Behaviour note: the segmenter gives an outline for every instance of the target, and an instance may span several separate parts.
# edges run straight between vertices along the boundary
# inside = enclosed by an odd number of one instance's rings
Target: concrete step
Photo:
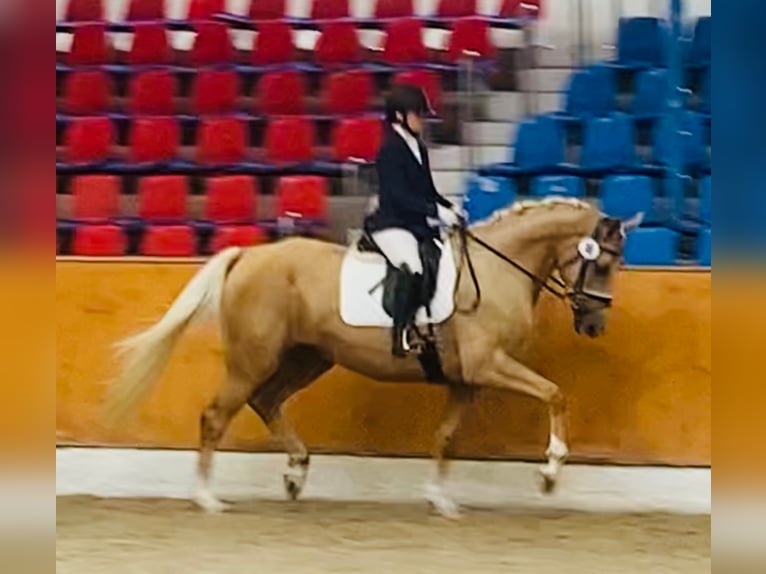
[[[464,142],[477,145],[506,145],[515,139],[518,124],[514,122],[492,121],[481,121],[479,122],[472,122],[465,124]]]
[[[561,109],[561,95],[557,93],[548,93],[526,94],[522,92],[492,92],[479,99],[484,101],[482,120],[490,122],[511,122],[516,123],[522,120],[528,113],[537,114]],[[526,109],[529,104],[529,110]]]
[[[464,161],[461,151],[461,146],[455,146],[445,145],[429,149],[429,154],[431,166],[433,171],[439,171],[460,169]]]
[[[564,90],[569,77],[571,74],[571,69],[567,68],[540,68],[529,70],[520,70],[518,73],[519,86],[521,91],[538,92],[560,92]]]
[[[483,105],[484,114],[483,119],[490,121],[517,122],[525,115],[525,107],[524,94],[517,92],[491,92],[480,98]]]
[[[503,162],[508,160],[509,149],[507,145],[486,145],[484,146],[475,146],[473,149],[473,157],[474,165],[478,167],[485,164]]]
[[[465,185],[466,172],[457,170],[453,171],[441,171],[433,173],[434,183],[438,191],[443,195],[450,197],[462,196]]]

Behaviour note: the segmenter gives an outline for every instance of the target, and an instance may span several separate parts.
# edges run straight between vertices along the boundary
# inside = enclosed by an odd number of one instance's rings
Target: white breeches
[[[422,265],[419,253],[418,243],[414,235],[405,229],[397,228],[391,228],[375,232],[371,235],[374,241],[380,249],[395,267],[400,268],[406,263],[412,273],[423,273]]]

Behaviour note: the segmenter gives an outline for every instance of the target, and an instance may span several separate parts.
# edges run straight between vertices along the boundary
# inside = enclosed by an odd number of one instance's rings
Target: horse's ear
[[[643,221],[645,216],[644,212],[638,212],[636,215],[629,219],[622,222],[621,225],[621,231],[623,235],[626,235],[627,233],[640,226]]]

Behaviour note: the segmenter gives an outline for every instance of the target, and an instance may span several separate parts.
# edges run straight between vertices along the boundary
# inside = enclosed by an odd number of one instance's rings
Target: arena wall
[[[623,271],[620,275],[607,336],[593,341],[574,335],[569,308],[546,296],[538,309],[539,327],[529,353],[528,364],[561,385],[569,399],[571,443],[574,460],[635,464],[709,465],[711,436],[710,398],[711,276],[708,271],[681,270]],[[158,319],[199,266],[196,262],[123,261],[57,261],[57,444],[68,445],[192,448],[197,444],[199,414],[219,385],[223,370],[219,342],[214,324],[191,329],[179,346],[165,375],[143,406],[136,420],[119,428],[106,428],[101,421],[101,402],[106,383],[115,369],[110,344]],[[427,454],[444,402],[445,390],[423,384],[385,385],[337,368],[290,401],[287,412],[313,452],[415,456]],[[548,418],[539,404],[529,399],[489,391],[478,394],[456,438],[454,453],[457,457],[523,459],[541,458],[547,440]],[[263,424],[252,412],[244,411],[234,421],[223,448],[253,451],[274,450]]]

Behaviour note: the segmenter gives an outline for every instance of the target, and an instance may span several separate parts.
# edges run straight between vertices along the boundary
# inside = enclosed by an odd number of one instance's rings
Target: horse
[[[230,247],[213,256],[195,275],[156,324],[115,344],[122,367],[107,391],[107,411],[112,422],[129,413],[156,383],[187,325],[210,310],[217,312],[224,350],[226,377],[221,389],[201,414],[201,433],[194,500],[204,510],[217,513],[229,507],[212,494],[209,484],[213,454],[234,415],[247,404],[264,422],[289,455],[283,481],[288,497],[296,500],[304,486],[309,468],[309,451],[283,414],[285,401],[336,365],[387,383],[425,380],[414,352],[401,359],[390,354],[390,333],[383,327],[352,327],[343,322],[339,312],[339,273],[347,247],[319,239],[291,237],[273,243],[246,248]],[[567,455],[566,400],[560,388],[516,359],[533,327],[533,311],[544,289],[553,290],[549,281],[555,280],[572,307],[576,332],[593,338],[603,334],[612,297],[612,282],[621,265],[621,255],[627,232],[641,223],[642,213],[627,221],[608,217],[586,202],[566,198],[520,201],[482,221],[445,234],[460,272],[454,288],[455,310],[438,328],[442,369],[448,383],[448,403],[433,444],[434,474],[426,483],[425,498],[444,517],[459,517],[460,509],[443,487],[448,473],[447,449],[473,392],[479,388],[494,388],[536,397],[548,408],[550,430],[546,463],[538,468],[545,492],[552,491]],[[473,273],[463,273],[466,260]]]

